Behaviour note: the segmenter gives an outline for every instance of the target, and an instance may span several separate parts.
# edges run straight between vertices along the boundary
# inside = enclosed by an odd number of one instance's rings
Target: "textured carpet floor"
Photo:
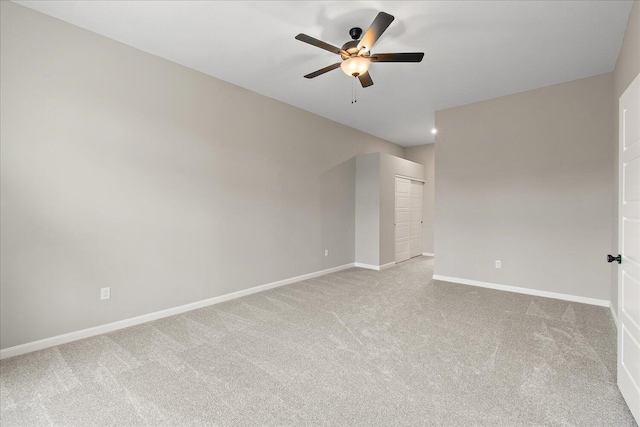
[[[420,257],[382,272],[352,269],[134,327],[1,361],[1,426],[62,425],[157,425],[480,425],[503,426],[528,425],[628,426],[635,424],[615,384],[616,332],[607,308],[432,281],[432,258]]]

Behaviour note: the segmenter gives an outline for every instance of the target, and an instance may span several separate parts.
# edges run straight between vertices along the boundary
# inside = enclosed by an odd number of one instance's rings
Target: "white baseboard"
[[[380,270],[384,270],[392,267],[396,265],[396,263],[394,262],[389,262],[391,263],[384,264],[379,267]]]
[[[615,325],[617,330],[619,328],[618,319],[618,318],[615,311],[613,307],[613,303],[612,302],[609,304],[609,308]]]
[[[356,267],[374,270],[379,271],[392,267],[397,263],[393,262],[381,265],[376,265],[361,263],[356,262],[354,265]]]
[[[610,300],[605,300],[592,298],[552,292],[512,286],[491,283],[453,277],[437,275],[433,274],[433,279],[435,280],[444,281],[467,285],[475,286],[492,289],[530,295],[557,299],[593,305],[608,307],[610,306]]]
[[[354,265],[355,267],[368,269],[375,270],[380,270],[380,266],[369,264],[355,262]]]
[[[274,282],[219,296],[139,316],[52,337],[0,350],[0,360],[59,345],[132,326],[175,315],[249,295],[282,286],[354,267],[354,262],[344,265],[323,270]]]
[[[423,251],[422,256],[427,256],[434,257],[434,254],[432,253],[424,252]]]

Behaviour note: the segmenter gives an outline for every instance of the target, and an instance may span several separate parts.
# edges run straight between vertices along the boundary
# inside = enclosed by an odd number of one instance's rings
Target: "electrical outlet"
[[[327,248],[325,251],[325,256],[326,258],[329,254],[329,250]]]
[[[496,260],[495,263],[495,268],[500,269],[501,269],[501,260]]]
[[[100,299],[103,300],[110,299],[110,287],[104,287],[106,288],[101,288]]]

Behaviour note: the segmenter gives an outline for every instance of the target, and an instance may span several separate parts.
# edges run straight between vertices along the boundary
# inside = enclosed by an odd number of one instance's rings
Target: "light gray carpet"
[[[276,289],[169,318],[2,361],[1,365],[1,426],[61,425],[78,426],[105,425],[387,425],[501,426],[530,425],[627,426],[635,424],[615,384],[616,329],[606,308],[432,281],[432,258],[417,258],[382,272],[352,269]]]

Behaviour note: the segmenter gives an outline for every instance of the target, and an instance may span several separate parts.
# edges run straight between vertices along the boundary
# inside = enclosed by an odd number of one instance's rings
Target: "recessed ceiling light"
[[[435,135],[436,133],[437,135],[437,130],[438,129],[434,128],[431,130],[431,133]]]

